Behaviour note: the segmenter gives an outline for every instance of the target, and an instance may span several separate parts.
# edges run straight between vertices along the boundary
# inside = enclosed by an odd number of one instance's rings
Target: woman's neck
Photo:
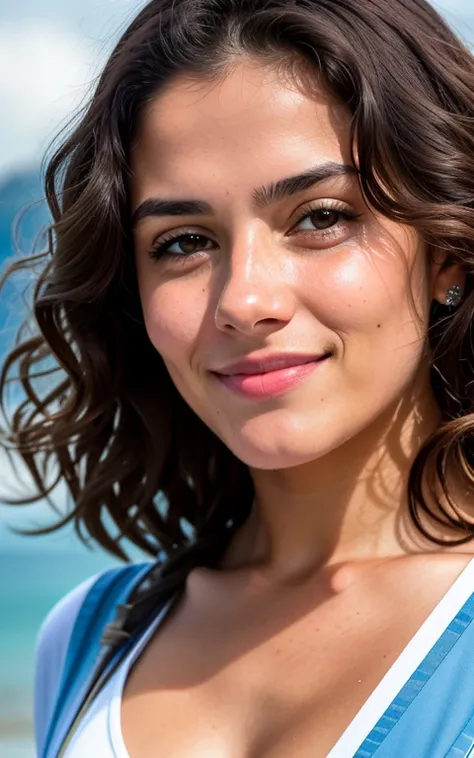
[[[407,507],[407,482],[412,463],[425,439],[435,430],[439,423],[439,411],[430,390],[425,386],[422,391],[411,392],[361,433],[321,458],[296,468],[276,470],[252,470],[256,494],[251,516],[234,537],[220,565],[224,569],[248,567],[261,571],[277,581],[296,580],[317,571],[321,566],[356,561],[360,559],[389,557],[422,550],[419,536],[409,518]],[[431,546],[425,542],[424,550]]]

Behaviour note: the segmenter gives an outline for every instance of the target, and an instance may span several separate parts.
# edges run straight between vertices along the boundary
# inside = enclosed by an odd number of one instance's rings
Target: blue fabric
[[[49,727],[42,758],[56,758],[63,740],[67,733],[97,667],[102,650],[100,642],[105,626],[114,619],[117,605],[124,603],[133,589],[149,569],[151,564],[145,563],[112,569],[103,573],[91,587],[79,611],[70,639],[63,672],[53,715]]]
[[[474,596],[472,595],[441,636],[418,668],[402,688],[385,713],[356,752],[354,758],[442,758],[471,758],[474,753]]]

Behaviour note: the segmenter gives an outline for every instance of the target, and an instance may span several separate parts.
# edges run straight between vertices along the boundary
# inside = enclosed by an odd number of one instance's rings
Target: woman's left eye
[[[301,218],[295,225],[292,230],[303,232],[323,232],[327,230],[331,230],[340,223],[341,219],[344,221],[352,221],[356,219],[358,215],[347,210],[320,207],[322,208],[312,209],[304,214]]]

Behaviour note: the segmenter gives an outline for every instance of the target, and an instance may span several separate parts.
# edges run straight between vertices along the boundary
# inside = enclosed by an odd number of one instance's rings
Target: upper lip
[[[277,353],[263,356],[252,356],[240,361],[230,364],[218,369],[214,369],[213,373],[229,376],[239,374],[255,375],[280,370],[287,368],[321,360],[329,355],[328,353],[312,354]]]

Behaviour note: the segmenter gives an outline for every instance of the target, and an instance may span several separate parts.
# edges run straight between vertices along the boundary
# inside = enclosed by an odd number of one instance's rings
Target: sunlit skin
[[[426,336],[431,300],[444,302],[449,286],[465,283],[460,267],[443,268],[441,251],[428,251],[415,231],[373,213],[363,201],[356,175],[339,175],[268,204],[270,186],[328,163],[350,167],[349,113],[323,92],[306,94],[270,68],[246,60],[217,82],[175,80],[144,109],[132,151],[131,209],[139,287],[147,333],[185,401],[251,470],[257,495],[250,518],[236,534],[217,569],[193,569],[178,607],[140,656],[125,684],[120,715],[124,741],[130,758],[155,758],[158,744],[160,755],[278,758],[324,758],[470,558],[470,545],[454,552],[419,539],[406,514],[406,482],[411,462],[423,441],[437,425],[440,415],[430,389]],[[214,373],[247,357],[284,353],[329,357],[286,391],[255,397],[237,392]],[[148,215],[158,201],[197,201],[206,212],[183,215]],[[173,256],[159,256],[158,248],[166,242]],[[257,389],[274,387],[263,378]],[[337,212],[315,213],[322,206]]]
[[[145,321],[150,340],[163,357],[177,389],[192,408],[241,460],[251,467],[255,479],[257,509],[237,540],[252,532],[252,547],[245,559],[257,558],[281,575],[313,567],[324,558],[334,561],[351,556],[396,554],[403,550],[394,534],[394,519],[405,499],[403,481],[416,448],[437,423],[437,412],[429,387],[425,340],[431,299],[444,300],[447,287],[464,279],[456,266],[440,273],[439,265],[429,265],[428,253],[415,231],[373,213],[363,201],[356,175],[340,175],[260,209],[253,204],[255,190],[327,163],[350,166],[349,113],[324,93],[310,97],[266,68],[247,61],[219,84],[181,80],[146,109],[132,154],[132,203],[134,211],[149,198],[198,200],[210,204],[212,212],[201,215],[144,217],[135,226],[136,261]],[[267,399],[244,398],[227,389],[211,372],[243,358],[285,352],[313,355],[330,352],[332,357],[289,392]],[[197,240],[186,238],[167,246],[175,255],[156,259],[149,253],[171,235],[200,234]],[[389,485],[381,514],[379,494],[368,495],[367,479],[375,474]],[[388,455],[387,434],[403,452],[402,463]],[[307,216],[320,206],[335,211],[324,226],[324,216]],[[403,418],[393,427],[401,405]]]

